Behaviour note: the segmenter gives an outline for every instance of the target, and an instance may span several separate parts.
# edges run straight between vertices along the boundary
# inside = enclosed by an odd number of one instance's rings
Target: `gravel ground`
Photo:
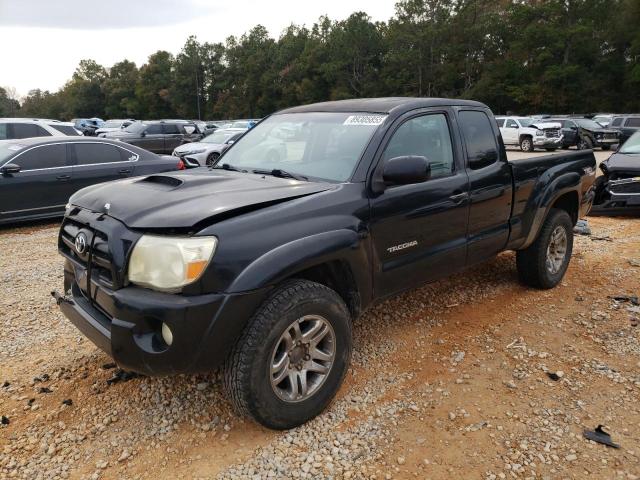
[[[533,291],[517,284],[513,254],[507,253],[472,270],[407,293],[368,310],[355,326],[354,362],[341,391],[329,410],[308,424],[288,432],[271,432],[235,415],[222,394],[218,375],[123,379],[107,357],[86,340],[59,314],[48,292],[62,284],[61,260],[56,251],[56,227],[45,225],[0,231],[0,274],[5,290],[0,303],[0,465],[0,478],[42,479],[179,478],[235,479],[296,478],[481,478],[603,478],[638,479],[640,475],[640,308],[608,296],[637,295],[640,288],[640,222],[632,219],[592,218],[593,236],[577,236],[573,261],[562,285],[551,291]],[[621,448],[616,450],[583,439],[582,432],[603,423]]]

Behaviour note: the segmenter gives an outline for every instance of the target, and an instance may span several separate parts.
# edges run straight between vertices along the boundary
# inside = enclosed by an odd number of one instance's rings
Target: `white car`
[[[104,137],[107,132],[118,131],[127,127],[136,121],[132,119],[112,119],[106,121],[102,127],[98,128],[95,132],[96,136]]]
[[[37,137],[56,136],[74,136],[83,135],[75,128],[73,123],[46,119],[12,118],[0,118],[0,140],[6,140]]]
[[[607,128],[610,124],[614,116],[613,114],[599,114],[595,116],[594,116],[592,120],[596,122],[602,126],[602,127]]]
[[[192,160],[196,160],[201,165],[212,165],[228,147],[248,130],[245,128],[229,128],[225,129],[219,129],[198,142],[186,143],[175,148],[172,155],[182,158],[187,157]]]
[[[553,151],[562,147],[563,137],[561,124],[557,122],[546,122],[543,120],[535,120],[529,117],[499,116],[496,120],[502,136],[505,146],[519,146],[523,152],[531,152],[536,148],[543,148],[548,151]]]

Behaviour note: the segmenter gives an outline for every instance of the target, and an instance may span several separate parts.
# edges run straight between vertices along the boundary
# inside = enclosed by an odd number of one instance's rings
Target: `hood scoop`
[[[182,180],[171,176],[161,175],[153,175],[146,177],[139,180],[136,183],[148,184],[162,186],[169,188],[174,188],[178,187],[183,184]]]

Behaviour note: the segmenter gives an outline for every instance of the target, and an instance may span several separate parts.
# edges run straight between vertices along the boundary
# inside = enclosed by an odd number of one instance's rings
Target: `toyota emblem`
[[[87,246],[87,238],[85,234],[83,233],[79,233],[76,237],[74,242],[77,253],[81,255],[85,253]]]

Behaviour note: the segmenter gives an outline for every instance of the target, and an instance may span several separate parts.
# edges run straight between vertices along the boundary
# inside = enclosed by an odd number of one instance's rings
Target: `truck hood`
[[[532,124],[531,123],[531,128],[540,129],[540,130],[549,129],[557,129],[561,128],[561,124],[557,122],[536,122]]]
[[[613,154],[610,158],[602,162],[604,167],[609,174],[636,176],[640,176],[640,154],[627,154],[618,152]]]
[[[278,203],[328,190],[335,186],[329,183],[308,182],[216,169],[199,168],[188,171],[153,175],[104,183],[88,187],[75,193],[68,202],[72,205],[107,214],[121,221],[131,229],[190,229],[198,224],[204,226],[234,215],[256,210]]]

